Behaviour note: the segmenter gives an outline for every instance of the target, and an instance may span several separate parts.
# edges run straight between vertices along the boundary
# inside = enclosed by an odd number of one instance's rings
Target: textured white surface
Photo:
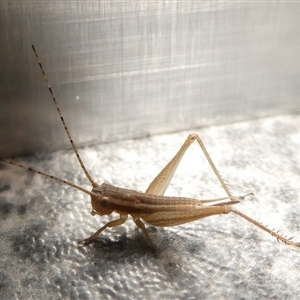
[[[95,243],[85,247],[78,246],[77,241],[88,236],[113,217],[94,217],[90,215],[91,208],[88,196],[49,180],[6,164],[0,163],[0,200],[1,228],[0,250],[1,254],[0,291],[3,299],[160,299],[297,299],[300,292],[300,250],[277,243],[276,239],[235,215],[225,215],[212,217],[177,227],[163,228],[148,227],[152,238],[158,249],[159,258],[155,259],[142,234],[130,219],[123,226],[106,230]],[[193,130],[201,136],[218,169],[234,194],[238,195],[253,191],[256,198],[249,198],[237,206],[240,211],[288,235],[295,235],[295,240],[300,241],[300,115],[288,115],[248,122]],[[80,153],[91,174],[100,182],[104,179],[116,185],[145,191],[151,181],[176,152],[184,141],[188,132],[176,134],[158,136],[147,139],[102,145],[96,147],[80,149]],[[205,198],[225,195],[196,144],[188,152],[173,181],[167,194]],[[71,151],[61,151],[55,153],[18,161],[81,185],[89,187]]]

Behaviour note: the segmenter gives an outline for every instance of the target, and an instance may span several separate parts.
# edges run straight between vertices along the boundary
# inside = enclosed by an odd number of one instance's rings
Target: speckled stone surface
[[[298,299],[300,292],[300,250],[278,243],[275,238],[235,215],[231,214],[211,217],[176,227],[164,228],[147,227],[151,236],[158,249],[158,258],[154,257],[142,234],[130,218],[120,227],[105,230],[94,243],[84,247],[78,246],[77,241],[88,236],[117,215],[106,217],[92,216],[89,196],[68,187],[1,162],[0,167],[0,236],[0,293],[2,299]],[[254,192],[256,197],[248,198],[238,205],[238,209],[252,217],[300,241],[300,115],[288,115],[202,129],[190,130],[200,135],[217,167],[235,195]],[[105,180],[115,185],[144,191],[159,171],[172,157],[184,141],[188,132],[158,136],[140,140],[122,142],[81,149],[80,153],[89,171],[99,183]],[[204,199],[223,196],[224,194],[199,148],[195,143],[188,152],[167,191],[167,195],[196,197]],[[71,151],[62,151],[17,161],[57,176],[89,189],[88,184]]]

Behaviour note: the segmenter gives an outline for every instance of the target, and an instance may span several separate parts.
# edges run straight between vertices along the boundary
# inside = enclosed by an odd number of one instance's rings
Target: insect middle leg
[[[157,258],[157,255],[154,243],[153,243],[151,238],[144,224],[140,219],[141,218],[134,218],[134,221],[137,226],[141,229],[144,234],[146,238],[146,240],[148,244],[152,249],[154,253],[154,254]]]

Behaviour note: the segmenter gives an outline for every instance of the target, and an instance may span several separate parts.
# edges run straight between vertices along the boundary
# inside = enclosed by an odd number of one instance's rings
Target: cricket
[[[196,133],[189,134],[182,146],[170,161],[154,179],[144,193],[130,189],[117,187],[105,182],[100,185],[96,183],[87,170],[80,156],[63,117],[40,60],[33,44],[32,48],[45,82],[47,86],[56,109],[73,150],[84,173],[92,186],[91,191],[67,181],[35,169],[7,159],[1,159],[2,161],[52,179],[90,195],[92,208],[91,214],[100,216],[109,215],[113,212],[119,214],[119,218],[115,220],[108,222],[93,234],[79,243],[86,245],[94,241],[102,231],[109,227],[115,227],[123,224],[130,215],[137,226],[143,233],[147,242],[156,255],[155,246],[145,226],[144,222],[152,226],[165,227],[179,225],[214,215],[233,213],[246,220],[275,237],[277,240],[291,246],[300,247],[300,243],[295,243],[292,239],[282,235],[278,231],[272,230],[233,207],[250,194],[239,196],[235,196],[231,193],[214,164],[200,137]],[[191,144],[195,142],[198,144],[227,196],[223,198],[219,198],[208,200],[201,200],[192,198],[163,196],[182,158]]]

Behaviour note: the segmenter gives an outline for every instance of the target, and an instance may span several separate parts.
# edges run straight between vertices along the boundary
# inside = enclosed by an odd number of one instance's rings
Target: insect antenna
[[[98,186],[97,185],[88,172],[82,161],[82,160],[73,141],[69,131],[61,113],[58,105],[51,88],[44,70],[38,56],[36,51],[33,45],[32,46],[33,50],[41,71],[43,75],[45,83],[46,83],[57,111],[59,115],[64,128],[72,147],[74,152],[75,152],[77,159],[80,165],[86,176],[92,185],[94,187]],[[87,190],[79,186],[67,181],[43,172],[30,167],[25,166],[16,162],[6,159],[0,159],[0,161],[3,161],[10,164],[24,169],[41,175],[45,177],[50,178],[58,182],[63,183],[74,188],[92,196],[94,196],[98,197],[96,193]]]
[[[64,128],[72,147],[75,154],[80,165],[86,176],[94,188],[98,185],[96,183],[88,172],[80,156],[74,143],[70,133],[62,115],[59,107],[50,85],[49,82],[37,53],[35,49],[34,45],[31,46],[33,50],[43,76],[45,82],[51,95],[54,104]]]
[[[30,167],[27,167],[23,165],[13,161],[5,159],[0,159],[0,161],[3,161],[10,164],[24,169],[32,172],[37,173],[45,177],[50,178],[58,182],[63,183],[74,188],[92,196],[96,196],[97,198],[97,194],[93,192],[87,190],[79,186],[67,181],[54,176],[50,175],[46,173],[35,169]]]

